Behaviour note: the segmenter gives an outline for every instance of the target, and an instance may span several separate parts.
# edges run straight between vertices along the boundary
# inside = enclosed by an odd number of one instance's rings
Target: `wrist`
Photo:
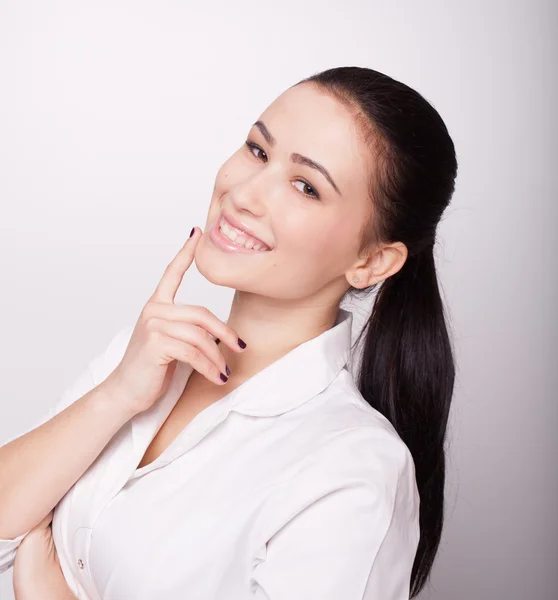
[[[135,416],[139,412],[127,400],[127,393],[117,380],[113,379],[110,376],[95,388],[95,397],[93,401],[97,409],[104,413],[109,413],[113,419],[122,425]]]

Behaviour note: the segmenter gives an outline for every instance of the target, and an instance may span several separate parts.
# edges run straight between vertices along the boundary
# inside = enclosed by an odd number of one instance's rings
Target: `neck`
[[[231,371],[231,379],[245,379],[253,375],[303,343],[319,335],[333,326],[339,309],[338,305],[333,306],[289,301],[280,301],[248,293],[236,291],[233,300],[227,322],[248,345],[243,353],[236,353],[221,342],[219,347]]]

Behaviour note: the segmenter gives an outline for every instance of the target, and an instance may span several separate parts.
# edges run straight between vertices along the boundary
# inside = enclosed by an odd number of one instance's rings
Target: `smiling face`
[[[278,299],[300,299],[314,296],[329,289],[336,292],[350,285],[345,273],[358,262],[359,234],[371,211],[371,202],[368,194],[369,174],[366,161],[369,154],[358,132],[354,118],[346,107],[334,98],[309,84],[302,84],[287,90],[268,107],[248,133],[246,142],[222,165],[217,174],[204,232],[196,247],[195,263],[201,274],[215,284]],[[240,229],[247,228],[268,246],[269,250],[245,250],[241,252],[227,251],[210,230],[225,213]]]

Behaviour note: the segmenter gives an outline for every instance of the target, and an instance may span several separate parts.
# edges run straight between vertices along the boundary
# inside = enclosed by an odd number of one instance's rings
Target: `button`
[[[78,559],[77,564],[80,569],[83,569],[84,568],[84,564],[82,560],[80,559]]]

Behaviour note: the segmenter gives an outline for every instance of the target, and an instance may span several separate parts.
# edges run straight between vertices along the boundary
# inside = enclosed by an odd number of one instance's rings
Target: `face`
[[[273,298],[290,300],[313,297],[330,289],[348,288],[349,284],[345,273],[356,264],[360,231],[371,210],[368,188],[367,152],[359,136],[353,117],[344,105],[309,84],[302,84],[286,91],[273,102],[257,120],[262,124],[252,126],[248,132],[246,142],[222,165],[217,174],[203,234],[196,249],[195,263],[200,273],[215,284]],[[223,216],[232,220],[240,230],[248,230],[269,249],[242,249],[224,238],[218,228]],[[236,243],[246,238],[237,232]],[[311,160],[322,167],[316,169]]]

